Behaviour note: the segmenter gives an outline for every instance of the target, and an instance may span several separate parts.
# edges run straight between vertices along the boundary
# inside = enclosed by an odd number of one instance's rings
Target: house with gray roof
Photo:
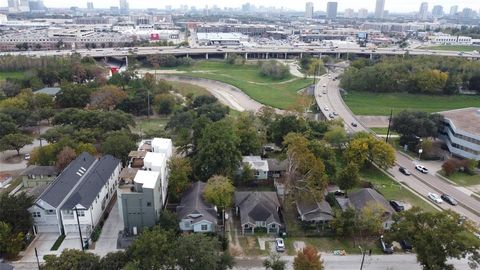
[[[121,161],[111,155],[107,155],[97,159],[86,152],[83,152],[62,171],[58,176],[38,197],[35,201],[33,206],[29,209],[34,219],[34,231],[37,233],[55,233],[68,235],[70,233],[78,234],[77,214],[83,236],[88,239],[95,227],[100,221],[108,204],[114,195],[116,190],[116,184],[121,168]]]
[[[266,228],[267,233],[278,233],[282,225],[279,214],[280,206],[276,192],[259,192],[256,191],[252,192],[235,192],[234,197],[236,214],[240,216],[240,221],[243,234],[248,233],[254,233],[256,228]]]
[[[242,159],[242,163],[244,164],[248,164],[252,170],[253,170],[255,179],[260,180],[264,180],[268,178],[269,166],[268,162],[260,157],[261,156],[243,156]]]
[[[58,174],[58,169],[54,166],[44,166],[30,165],[20,174],[22,178],[23,187],[28,188],[32,188],[37,186],[46,185],[50,184],[56,178]]]
[[[332,209],[328,202],[324,199],[320,200],[317,200],[310,195],[304,193],[306,192],[302,192],[295,195],[295,202],[299,219],[302,221],[314,223],[327,223],[334,219],[334,214]]]
[[[203,193],[206,183],[198,181],[185,191],[181,199],[181,201],[176,210],[177,215],[180,221],[179,226],[181,231],[202,232],[215,232],[217,223],[217,208],[213,205],[206,202],[203,196]]]
[[[361,212],[365,207],[370,206],[376,206],[380,208],[384,211],[383,216],[383,226],[385,229],[389,229],[393,223],[392,216],[395,211],[390,205],[388,201],[379,193],[375,190],[370,188],[363,188],[351,193],[348,198],[340,197],[335,197],[344,212],[348,207],[354,208],[357,212]]]

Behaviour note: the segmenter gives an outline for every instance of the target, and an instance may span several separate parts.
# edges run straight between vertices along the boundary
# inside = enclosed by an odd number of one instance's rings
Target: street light
[[[420,162],[420,158],[423,151],[423,149],[419,149],[418,151],[419,155],[418,159]]]
[[[365,253],[361,246],[358,246],[361,251],[362,255],[362,258],[360,270],[364,269],[363,268],[364,261],[365,255]]]

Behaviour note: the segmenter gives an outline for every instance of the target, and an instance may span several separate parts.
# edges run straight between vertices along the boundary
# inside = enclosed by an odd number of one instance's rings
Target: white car
[[[329,107],[327,106],[325,106],[324,109],[325,111],[329,111]]]
[[[425,174],[428,174],[428,169],[424,166],[417,164],[415,167],[415,169]]]
[[[276,251],[279,252],[284,252],[285,250],[285,244],[283,239],[281,238],[276,238],[275,241],[276,247]]]
[[[438,204],[442,203],[443,201],[439,195],[434,193],[429,192],[428,194],[428,198],[434,202]]]

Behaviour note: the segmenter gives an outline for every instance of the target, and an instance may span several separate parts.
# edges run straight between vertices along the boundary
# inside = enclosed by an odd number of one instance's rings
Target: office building
[[[480,108],[465,108],[455,110],[440,112],[444,117],[443,127],[440,130],[439,138],[444,140],[450,152],[455,156],[472,159],[480,160],[480,126],[477,124],[480,123]]]
[[[354,10],[350,8],[346,8],[348,9],[345,9],[344,13],[344,17],[347,18],[353,18],[354,16]]]
[[[418,17],[420,20],[426,20],[428,17],[428,3],[426,2],[422,2],[420,8],[419,12]]]
[[[456,15],[458,12],[458,5],[455,5],[450,8],[450,12],[449,15],[452,16]]]
[[[363,8],[361,9],[359,9],[358,14],[358,18],[363,18],[363,19],[368,17],[368,10]]]
[[[338,2],[328,2],[327,5],[327,19],[335,19],[337,15]]]
[[[307,2],[305,8],[305,18],[311,19],[312,18],[313,18],[314,7],[312,2]]]
[[[93,2],[87,2],[87,10],[91,11],[95,9],[94,8]]]
[[[8,12],[10,13],[14,13],[19,12],[19,4],[18,0],[8,0]]]
[[[439,18],[443,16],[444,14],[443,10],[443,6],[439,5],[435,5],[432,10],[432,17],[435,18]]]
[[[37,0],[33,1],[29,1],[28,3],[30,12],[34,13],[38,13],[45,12],[45,8],[44,4],[42,0]]]
[[[375,18],[380,19],[382,19],[384,16],[385,0],[378,0],[376,1],[375,14]]]
[[[127,0],[119,0],[119,9],[120,15],[128,15],[129,13],[129,2],[128,4]]]

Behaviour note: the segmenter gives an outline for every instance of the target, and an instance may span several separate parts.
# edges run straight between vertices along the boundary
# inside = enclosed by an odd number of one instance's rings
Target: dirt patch
[[[17,164],[23,162],[23,158],[20,154],[20,156],[16,155],[12,156],[11,156],[4,159],[4,162],[7,164]]]

